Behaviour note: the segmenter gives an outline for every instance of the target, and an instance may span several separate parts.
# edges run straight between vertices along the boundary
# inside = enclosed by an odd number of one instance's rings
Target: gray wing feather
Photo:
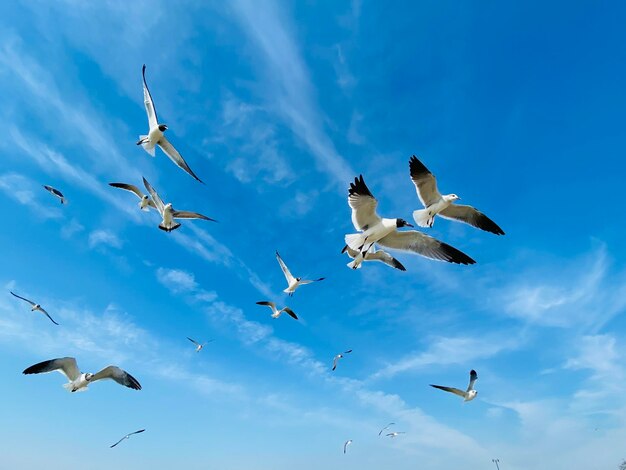
[[[438,214],[445,218],[456,220],[466,223],[482,230],[493,233],[497,235],[504,235],[505,233],[497,224],[483,213],[471,206],[467,205],[462,205],[452,204]]]
[[[142,68],[143,89],[144,97],[144,103],[149,123],[150,130],[158,125],[158,120],[155,107],[145,78],[145,72],[146,68],[145,63]]]
[[[269,301],[260,301],[255,303],[258,305],[267,306],[268,306],[275,309],[276,305],[274,302]]]
[[[110,186],[122,189],[133,193],[139,197],[140,199],[143,198],[143,194],[139,189],[139,188],[131,184],[121,183],[109,183]]]
[[[167,139],[163,136],[158,142],[158,144],[166,155],[178,166],[198,181],[202,182],[191,169],[183,158],[180,154]]]
[[[164,206],[163,202],[156,191],[148,181],[143,176],[143,182],[146,189],[150,195],[156,207],[155,207],[162,216],[164,212]]]
[[[81,375],[77,365],[76,359],[72,357],[64,357],[41,362],[29,367],[23,371],[23,374],[33,374],[48,373],[54,371],[58,371],[66,376],[69,380],[74,381]]]
[[[133,376],[129,374],[125,371],[116,366],[111,366],[106,367],[94,375],[91,380],[93,382],[98,380],[107,379],[112,379],[118,383],[127,387],[137,390],[141,390],[141,386],[137,380]]]
[[[455,394],[461,397],[465,398],[466,394],[466,392],[456,388],[443,386],[435,385],[430,384],[432,387],[448,392]]]
[[[198,213],[187,211],[173,211],[172,216],[177,219],[199,219],[211,221],[217,222],[215,220]]]
[[[475,383],[478,377],[478,376],[475,370],[471,370],[470,373],[470,380],[468,385],[467,392],[473,390],[474,386]]]
[[[350,183],[348,202],[352,210],[352,221],[355,228],[361,231],[367,230],[367,227],[379,223],[381,219],[376,212],[377,205],[377,201],[369,190],[364,181],[361,174],[353,183]]]
[[[32,306],[36,305],[36,303],[30,300],[20,296],[16,294],[11,291],[10,292],[11,294],[16,297],[27,302]]]
[[[48,313],[46,310],[40,307],[39,310],[49,318],[55,325],[59,325]]]
[[[411,180],[412,180],[416,188],[417,195],[424,206],[427,207],[441,199],[441,195],[438,190],[435,176],[431,173],[415,155],[413,155],[409,162]]]
[[[294,276],[293,276],[277,251],[276,252],[276,257],[283,273],[288,283],[289,284],[290,284],[295,280]]]
[[[459,264],[467,265],[476,263],[473,259],[457,249],[432,237],[416,231],[411,231],[399,232],[395,231],[378,241],[379,245],[389,248],[412,252],[428,258]]]
[[[287,307],[285,307],[281,310],[283,311],[289,315],[293,318],[297,320],[298,320],[298,318],[294,311]]]

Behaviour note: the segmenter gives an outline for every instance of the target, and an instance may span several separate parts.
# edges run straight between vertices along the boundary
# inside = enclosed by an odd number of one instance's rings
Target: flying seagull
[[[401,434],[405,434],[407,432],[392,432],[385,435],[389,437],[391,438],[394,438]]]
[[[142,69],[144,102],[149,124],[149,131],[148,135],[141,135],[137,144],[142,146],[151,156],[155,157],[155,147],[158,145],[162,150],[175,164],[201,183],[202,182],[191,169],[180,154],[167,139],[163,134],[169,127],[164,124],[159,124],[155,107],[145,79],[145,71],[146,67],[144,63]]]
[[[391,426],[396,424],[392,422],[390,423],[380,430],[378,435],[381,436],[382,432],[389,428]]]
[[[274,302],[266,301],[260,301],[256,304],[270,307],[273,313],[272,313],[271,317],[275,319],[279,318],[282,312],[286,313],[298,321],[297,315],[288,307],[283,307],[282,309],[278,310]]]
[[[150,196],[142,193],[138,187],[131,184],[121,183],[109,183],[110,186],[122,189],[133,193],[140,199],[139,206],[140,210],[148,211],[150,207],[156,209],[154,202],[150,198]]]
[[[205,346],[209,343],[213,341],[214,340],[210,340],[203,343],[199,343],[193,339],[189,337],[186,338],[191,342],[196,345],[196,349],[195,350],[196,352],[200,352],[203,348]]]
[[[364,255],[363,261],[380,261],[394,268],[402,271],[406,271],[406,268],[396,259],[389,254],[382,250],[375,250],[372,245]],[[352,268],[356,266],[355,270],[361,267],[361,263],[357,264],[354,260],[360,253],[359,251],[351,249],[347,244],[343,249],[341,253],[347,253],[349,257],[353,259],[347,266]]]
[[[32,306],[31,311],[39,311],[46,315],[55,325],[59,325],[56,321],[52,319],[52,318],[45,309],[42,308],[40,304],[34,302],[18,295],[10,291],[10,293],[14,296],[27,302]]]
[[[483,213],[471,206],[453,204],[461,198],[455,194],[442,195],[437,188],[436,178],[414,154],[409,161],[411,179],[415,185],[417,194],[425,209],[413,211],[413,218],[420,227],[432,227],[437,214],[448,219],[460,221],[496,235],[504,235],[504,231],[493,221]]]
[[[432,387],[452,393],[464,398],[464,403],[472,400],[477,396],[477,392],[474,388],[474,384],[478,377],[475,370],[470,370],[470,380],[466,392],[459,389],[450,387],[435,385],[431,385]]]
[[[141,390],[141,386],[137,380],[125,371],[116,366],[111,365],[104,368],[96,374],[80,372],[77,365],[76,359],[72,357],[64,357],[41,362],[29,367],[23,371],[23,374],[37,374],[58,371],[63,374],[68,378],[69,382],[62,386],[71,392],[79,392],[86,391],[89,384],[98,380],[105,379],[112,379],[118,383],[134,390]]]
[[[345,235],[345,241],[348,247],[359,252],[355,258],[352,268],[357,269],[370,247],[376,242],[383,247],[412,252],[428,258],[459,264],[475,264],[474,260],[455,248],[434,238],[417,231],[398,232],[398,228],[412,225],[402,219],[394,219],[382,218],[376,213],[377,201],[364,182],[361,174],[354,182],[350,184],[348,202],[352,210],[352,220],[354,227],[363,233]]]
[[[347,440],[344,444],[343,451],[344,455],[345,453],[346,455],[347,447],[352,444],[353,441],[350,439],[351,440]]]
[[[286,279],[288,283],[288,287],[282,291],[289,294],[289,296],[293,296],[294,292],[299,286],[308,284],[324,280],[326,278],[322,277],[314,280],[305,280],[299,277],[294,277],[291,273],[282,259],[277,250],[276,253],[276,257]]]
[[[144,185],[149,193],[154,203],[157,210],[162,217],[162,221],[158,227],[166,232],[170,232],[180,227],[180,223],[175,222],[175,219],[199,219],[216,222],[217,221],[198,213],[186,211],[178,211],[174,209],[171,203],[165,204],[163,202],[155,190],[145,178],[143,178]]]
[[[128,434],[126,435],[114,444],[109,447],[112,448],[116,446],[122,442],[123,441],[130,438],[130,436],[136,434],[141,433],[145,431],[145,429],[141,429],[141,430],[136,431]]]
[[[333,365],[332,370],[333,372],[336,368],[339,360],[344,357],[344,354],[348,354],[352,352],[352,349],[345,351],[342,353],[336,355],[333,360]]]
[[[58,190],[48,185],[43,185],[44,188],[48,191],[55,196],[60,199],[61,204],[65,204],[66,200],[62,193]]]

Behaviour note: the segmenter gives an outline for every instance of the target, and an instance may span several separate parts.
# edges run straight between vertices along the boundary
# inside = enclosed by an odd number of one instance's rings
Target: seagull
[[[290,296],[293,296],[294,292],[299,286],[316,282],[324,280],[326,278],[322,277],[314,280],[305,280],[299,277],[297,278],[293,276],[282,259],[277,250],[276,253],[276,257],[286,279],[288,283],[288,287],[282,291],[286,293]]]
[[[288,307],[284,307],[280,310],[278,310],[274,302],[266,301],[260,301],[256,304],[270,307],[273,313],[272,313],[271,317],[275,319],[279,318],[282,312],[286,313],[298,321],[297,315]]]
[[[474,384],[478,377],[475,370],[470,370],[470,380],[466,392],[459,389],[450,387],[435,385],[431,385],[432,387],[443,390],[448,392],[453,393],[464,398],[464,403],[472,400],[477,396],[477,391],[473,389]]]
[[[145,431],[145,429],[141,429],[141,430],[136,431],[128,434],[122,438],[114,444],[109,447],[112,448],[116,446],[122,442],[122,441],[130,438],[130,436],[136,434],[141,433]]]
[[[61,204],[65,204],[66,200],[62,193],[58,190],[48,185],[43,185],[44,188],[48,191],[55,196],[60,199]]]
[[[347,354],[352,352],[352,349],[345,351],[342,353],[336,355],[333,360],[333,365],[332,370],[333,372],[336,368],[339,360],[344,357],[344,354]]]
[[[201,344],[189,337],[186,338],[191,342],[196,345],[196,349],[195,350],[196,352],[200,352],[203,348],[205,346],[209,343],[213,341],[214,340],[210,340],[205,342]]]
[[[140,198],[139,207],[141,210],[148,211],[150,207],[156,209],[154,202],[150,198],[150,196],[142,193],[139,188],[131,184],[121,183],[109,183],[110,186],[122,189],[133,193]]]
[[[143,178],[144,185],[151,196],[157,210],[162,217],[162,221],[158,227],[166,232],[170,232],[180,227],[180,223],[175,222],[175,219],[201,219],[209,221],[217,222],[217,221],[198,213],[186,211],[178,211],[174,209],[171,203],[165,204],[147,180]]]
[[[56,321],[52,319],[52,317],[48,314],[46,310],[42,308],[40,304],[34,302],[18,295],[10,291],[10,293],[14,296],[27,302],[32,306],[31,311],[39,311],[46,315],[55,325],[59,325]]]
[[[89,384],[98,380],[105,379],[113,379],[119,384],[135,390],[141,390],[141,386],[137,380],[125,371],[116,366],[111,365],[104,368],[96,374],[80,372],[77,365],[76,359],[72,357],[64,357],[41,362],[29,367],[23,371],[23,374],[35,374],[52,372],[56,370],[63,374],[68,378],[69,382],[62,386],[71,392],[79,392],[86,391]]]
[[[353,441],[350,439],[351,440],[347,440],[344,444],[344,446],[343,450],[344,454],[346,454],[347,448],[348,446],[352,444]]]
[[[142,70],[144,101],[149,124],[149,131],[148,135],[141,135],[137,144],[142,146],[151,156],[155,157],[155,147],[158,145],[167,156],[179,167],[185,171],[199,182],[203,183],[194,173],[180,154],[164,136],[164,132],[168,129],[167,125],[158,123],[157,114],[152,98],[145,79],[145,71],[146,67],[144,63]]]
[[[401,434],[405,434],[407,432],[392,432],[385,435],[389,437],[391,438],[394,438]]]
[[[391,426],[396,424],[392,422],[390,423],[386,426],[380,430],[378,435],[381,436],[382,432],[389,428]]]
[[[410,231],[400,232],[396,229],[406,226],[414,227],[403,219],[392,219],[382,218],[376,213],[377,201],[364,182],[361,174],[354,182],[350,184],[348,202],[352,210],[352,222],[356,229],[363,233],[345,235],[345,241],[349,248],[359,252],[352,263],[352,268],[357,269],[370,247],[377,243],[383,247],[412,252],[428,258],[459,264],[475,264],[474,260],[455,248],[434,238],[417,231]]]
[[[380,261],[394,268],[402,271],[406,271],[406,268],[396,259],[389,254],[382,250],[375,250],[372,245],[364,255],[363,261]],[[347,253],[350,258],[355,259],[361,252],[352,249],[347,245],[343,247],[342,253]],[[346,265],[352,269],[356,262],[352,261]],[[361,268],[361,263],[358,263],[355,269]]]
[[[417,194],[425,209],[413,211],[413,218],[419,227],[433,227],[435,216],[438,214],[445,218],[466,223],[485,231],[504,236],[504,231],[493,221],[484,214],[471,206],[453,204],[461,198],[455,194],[442,195],[438,190],[435,176],[429,171],[414,154],[409,161],[411,179],[415,185]]]

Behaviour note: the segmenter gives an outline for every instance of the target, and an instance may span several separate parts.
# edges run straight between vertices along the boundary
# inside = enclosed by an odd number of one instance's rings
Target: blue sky
[[[626,211],[619,201],[624,172],[626,6],[618,3],[522,2],[515,4],[460,2],[290,2],[238,0],[231,2],[98,2],[6,2],[0,6],[1,159],[0,190],[4,201],[2,295],[0,301],[0,369],[4,382],[1,435],[3,467],[64,469],[68,458],[85,460],[90,467],[262,469],[377,468],[491,468],[498,457],[503,469],[615,468],[621,460],[626,431],[626,337],[626,255],[622,241]],[[441,191],[456,193],[491,216],[508,234],[502,238],[441,219],[428,231],[477,259],[475,267],[454,266],[397,253],[407,273],[371,263],[353,273],[340,253],[344,234],[352,231],[346,198],[349,181],[362,172],[384,215],[408,219],[419,203],[408,175],[408,158],[416,153],[438,177]],[[37,361],[74,355],[85,372],[113,363],[131,372],[144,386],[139,393],[105,382],[77,396],[64,392],[60,375],[24,376],[20,371]],[[201,212],[221,222],[189,221],[170,235],[157,230],[157,215],[140,213],[132,196],[108,187],[111,180],[139,184],[143,175],[176,207]],[[158,151],[154,160],[134,143],[147,126],[141,91],[142,63],[161,119],[169,126],[168,136],[206,185],[197,184]],[[284,279],[273,254],[278,249],[294,273],[328,280],[299,290],[291,300],[283,296]],[[478,370],[478,399],[466,405],[429,387],[430,382],[464,387],[470,368]],[[254,302],[267,299],[290,304],[302,320],[274,319]],[[60,324],[58,328],[9,295],[9,289],[40,302]],[[378,430],[392,420],[405,435],[390,441],[377,436]],[[61,189],[70,201],[64,208],[40,186],[46,183]],[[128,432],[145,427],[147,432],[111,450],[107,447]],[[198,355],[184,337],[216,340]],[[350,347],[355,351],[331,373],[333,355]],[[348,438],[355,442],[344,456],[341,447]]]

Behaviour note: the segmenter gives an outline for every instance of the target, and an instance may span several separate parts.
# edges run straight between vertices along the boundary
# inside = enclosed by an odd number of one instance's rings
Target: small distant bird
[[[276,257],[286,279],[288,283],[288,287],[282,291],[289,294],[289,296],[293,296],[294,292],[299,286],[308,284],[324,280],[326,278],[322,277],[314,280],[305,280],[299,277],[294,277],[291,273],[282,259],[277,250],[276,253]]]
[[[352,352],[352,349],[345,351],[336,355],[333,360],[333,364],[332,371],[334,371],[335,370],[340,359],[344,357],[344,354],[348,354]]]
[[[401,434],[405,434],[407,432],[392,432],[385,435],[389,437],[391,438],[394,438]]]
[[[413,216],[416,223],[421,227],[432,227],[436,214],[449,219],[463,222],[483,230],[499,235],[504,235],[504,231],[493,221],[484,214],[471,206],[453,204],[461,198],[455,194],[442,195],[437,188],[436,178],[414,154],[409,161],[411,179],[416,187],[417,194],[425,209],[413,211]]]
[[[202,344],[189,337],[186,338],[191,342],[196,345],[195,353],[196,352],[200,352],[203,348],[205,346],[209,343],[213,341],[214,340],[210,340],[203,343]]]
[[[464,398],[464,403],[472,400],[477,396],[477,392],[474,388],[474,384],[478,377],[475,370],[470,370],[470,380],[466,392],[459,389],[450,387],[435,385],[431,385],[432,387],[452,393]]]
[[[72,357],[64,357],[41,362],[29,367],[23,371],[23,374],[37,374],[58,371],[67,377],[69,382],[62,385],[65,389],[71,392],[79,392],[86,391],[89,384],[98,380],[105,379],[111,379],[115,381],[119,384],[135,390],[141,390],[141,386],[137,380],[125,371],[116,366],[111,365],[104,368],[96,374],[80,372],[77,365],[76,359]]]
[[[139,207],[141,210],[148,211],[150,207],[156,209],[154,202],[150,198],[150,196],[141,192],[138,187],[131,184],[121,183],[109,183],[110,186],[122,189],[133,193],[140,198]]]
[[[136,434],[141,433],[145,431],[145,429],[141,429],[141,430],[136,431],[128,434],[126,435],[114,444],[109,447],[112,448],[116,446],[122,442],[123,441],[130,438],[130,436]]]
[[[347,447],[352,444],[353,441],[350,439],[351,440],[347,440],[344,444],[343,451],[344,455],[345,453],[346,455]]]
[[[273,313],[272,313],[271,317],[275,319],[279,318],[282,312],[286,313],[298,321],[297,315],[288,307],[283,307],[282,309],[278,310],[274,302],[266,301],[260,301],[256,304],[270,307]]]
[[[47,185],[43,185],[44,188],[48,191],[55,196],[60,199],[61,204],[65,204],[66,200],[62,193],[58,190],[53,187]]]
[[[395,219],[381,218],[376,212],[377,202],[360,175],[354,182],[350,184],[348,202],[352,210],[352,221],[355,228],[362,233],[345,235],[345,242],[350,248],[359,252],[352,263],[352,269],[357,269],[369,249],[376,243],[384,247],[411,252],[429,258],[459,264],[475,264],[474,260],[455,248],[420,232],[414,231],[398,232],[399,227],[414,227],[404,220],[399,218]]]
[[[363,261],[380,261],[394,268],[402,271],[406,271],[406,268],[396,259],[384,251],[382,250],[375,250],[372,245],[364,255]],[[341,253],[347,253],[349,257],[355,260],[360,253],[359,251],[351,249],[347,244],[343,249]],[[356,261],[352,261],[346,265],[352,269],[356,265],[356,269],[361,268],[361,263],[356,264]]]
[[[396,424],[392,422],[390,423],[380,430],[378,435],[381,436],[382,432],[389,428],[391,426]]]
[[[168,129],[167,125],[158,123],[157,114],[145,77],[145,71],[146,67],[144,63],[142,68],[144,103],[149,123],[149,131],[148,135],[141,135],[137,144],[142,146],[147,153],[154,157],[155,155],[155,147],[158,145],[162,150],[175,164],[201,183],[202,182],[191,169],[181,155],[165,137],[164,132]]]
[[[170,232],[180,227],[180,223],[175,222],[175,219],[199,219],[216,222],[217,221],[198,213],[186,211],[178,211],[174,209],[171,203],[165,204],[163,202],[155,190],[145,178],[143,178],[144,185],[149,193],[154,203],[157,210],[162,217],[162,221],[158,227],[166,232]]]
[[[59,325],[56,321],[52,319],[52,318],[45,309],[42,308],[40,304],[34,302],[18,295],[10,291],[10,292],[13,296],[25,301],[31,305],[32,306],[31,311],[39,311],[46,315],[55,325]]]

